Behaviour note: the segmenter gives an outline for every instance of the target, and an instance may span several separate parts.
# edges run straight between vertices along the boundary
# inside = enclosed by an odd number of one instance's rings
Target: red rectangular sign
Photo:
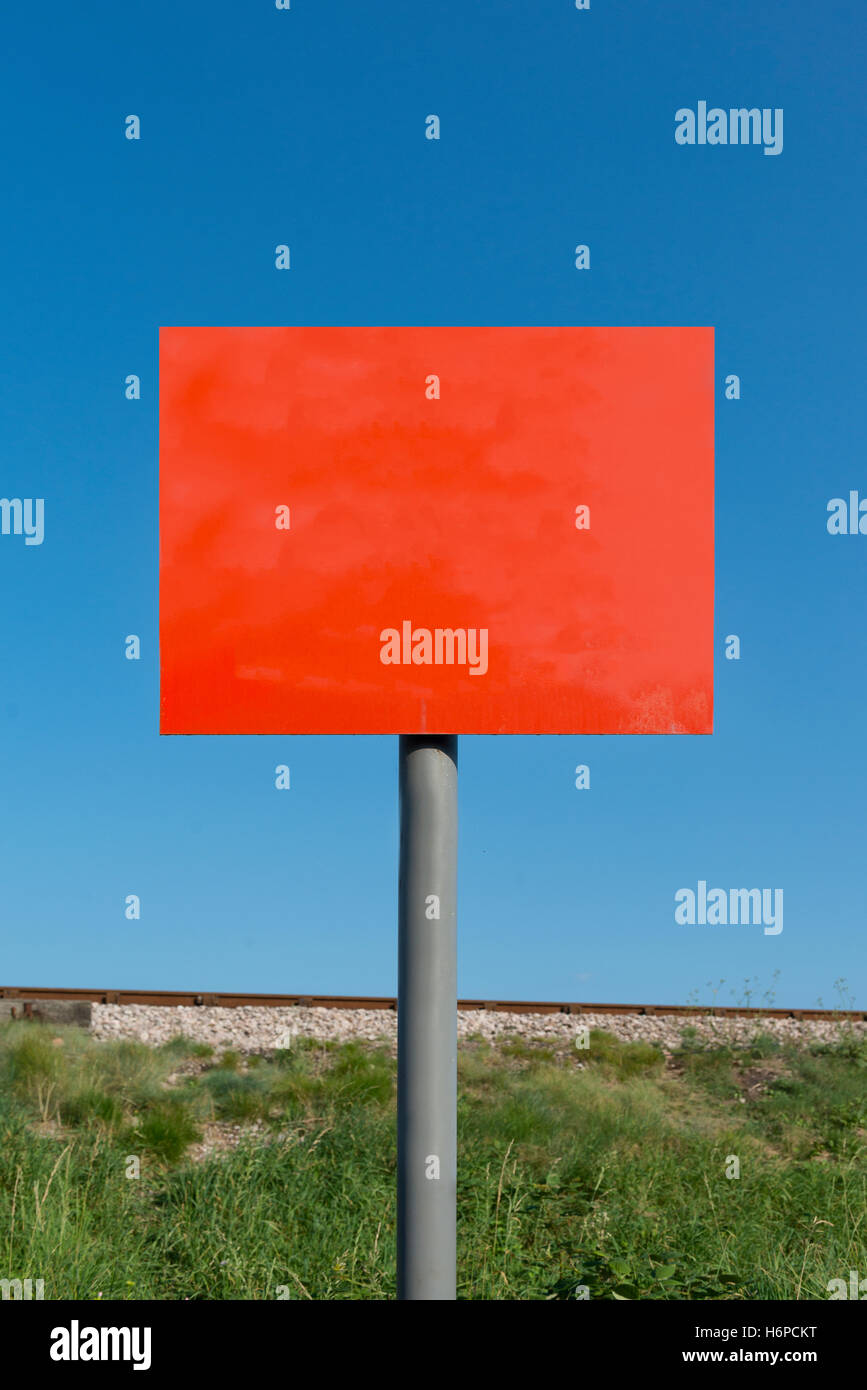
[[[391,733],[708,733],[713,729],[713,330],[709,328],[486,328],[482,327],[194,328],[160,330],[160,555],[161,732],[170,734]]]

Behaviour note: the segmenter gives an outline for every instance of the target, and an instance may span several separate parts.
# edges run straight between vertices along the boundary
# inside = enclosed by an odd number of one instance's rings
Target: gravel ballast
[[[396,1047],[397,1017],[395,1011],[294,1006],[272,1007],[169,1006],[93,1004],[91,1032],[96,1039],[133,1039],[157,1045],[179,1035],[213,1047],[251,1053],[290,1047],[296,1037],[342,1042],[358,1039]],[[661,1015],[559,1014],[541,1015],[462,1010],[457,1015],[458,1041],[474,1035],[490,1040],[511,1036],[552,1041],[571,1041],[582,1027],[602,1030],[624,1041],[658,1042],[667,1053],[680,1046],[684,1028],[695,1029],[695,1036],[711,1045],[724,1042],[740,1047],[749,1044],[758,1033],[805,1046],[814,1041],[833,1042],[846,1030],[863,1038],[867,1032],[867,1023],[841,1020]]]

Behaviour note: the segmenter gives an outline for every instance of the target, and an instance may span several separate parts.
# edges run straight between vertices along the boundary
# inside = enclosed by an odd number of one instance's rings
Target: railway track
[[[268,1007],[298,1006],[343,1009],[397,1010],[397,998],[386,996],[335,996],[144,990],[78,989],[0,986],[0,999],[27,1001],[78,1001],[105,1004],[135,1004],[169,1006]],[[458,1010],[529,1014],[576,1014],[715,1016],[808,1019],[846,1019],[867,1022],[867,1010],[794,1009],[762,1007],[599,1003],[550,1001],[460,999]]]

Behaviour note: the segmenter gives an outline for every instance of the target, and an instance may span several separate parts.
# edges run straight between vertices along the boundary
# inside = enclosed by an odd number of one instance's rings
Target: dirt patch
[[[221,1154],[236,1149],[244,1138],[260,1138],[262,1126],[259,1121],[246,1125],[228,1122],[213,1121],[201,1124],[202,1140],[187,1147],[187,1156],[198,1163],[216,1154]]]
[[[765,1093],[777,1078],[779,1073],[767,1068],[757,1068],[747,1069],[739,1073],[737,1078],[740,1088],[746,1096],[752,1097]]]
[[[224,1121],[209,1121],[199,1125],[203,1138],[187,1148],[185,1157],[197,1162],[234,1151],[244,1140],[252,1140],[264,1147],[278,1145],[287,1148],[311,1141],[315,1144],[320,1136],[332,1126],[323,1124],[322,1118],[312,1117],[308,1120],[295,1120],[288,1126],[278,1129],[260,1120],[242,1124]]]
[[[735,1070],[735,1079],[745,1099],[756,1099],[768,1092],[775,1082],[784,1076],[790,1076],[791,1072],[782,1061],[775,1060],[759,1066],[754,1066]]]
[[[66,1128],[58,1119],[44,1119],[38,1121],[34,1121],[28,1126],[31,1132],[42,1138],[61,1140],[75,1139],[77,1135],[74,1129]]]

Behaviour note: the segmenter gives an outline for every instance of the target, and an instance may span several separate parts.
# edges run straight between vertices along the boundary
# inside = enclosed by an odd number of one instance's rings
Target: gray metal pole
[[[399,1300],[454,1300],[456,1296],[456,1038],[457,736],[406,736],[399,743],[400,829],[398,1003],[398,1102],[397,1271]]]

